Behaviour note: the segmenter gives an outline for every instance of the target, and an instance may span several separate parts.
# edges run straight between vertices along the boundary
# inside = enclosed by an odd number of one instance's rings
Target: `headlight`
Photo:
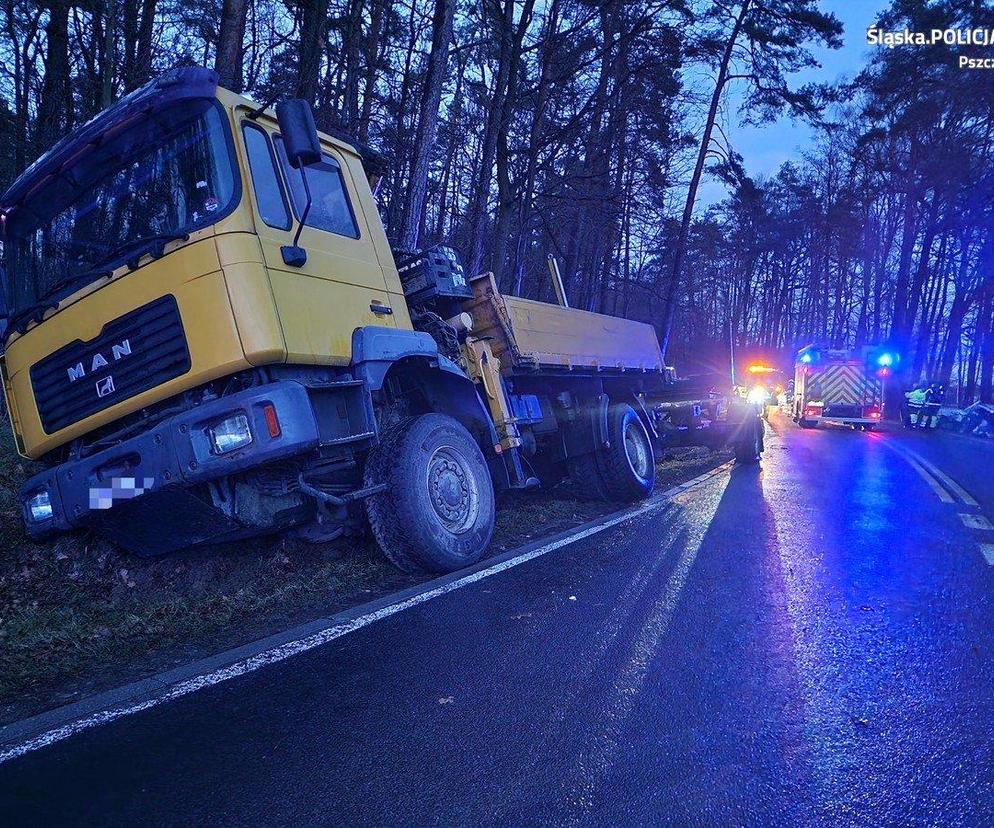
[[[769,397],[768,391],[760,385],[749,390],[747,398],[749,403],[760,405],[766,403]]]
[[[33,522],[41,522],[52,518],[53,512],[50,496],[48,490],[42,490],[30,496],[27,500],[27,510]]]
[[[212,445],[213,453],[218,454],[224,454],[241,448],[251,443],[253,439],[247,416],[240,414],[228,418],[208,428],[208,432]]]

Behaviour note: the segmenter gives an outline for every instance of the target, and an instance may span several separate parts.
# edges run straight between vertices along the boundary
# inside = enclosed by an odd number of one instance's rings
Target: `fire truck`
[[[799,351],[795,361],[794,392],[792,408],[793,420],[803,428],[813,428],[822,423],[832,423],[866,431],[873,431],[881,420],[883,412],[883,380],[890,376],[898,360],[897,354],[883,347],[867,346],[858,349],[842,350],[808,346]]]

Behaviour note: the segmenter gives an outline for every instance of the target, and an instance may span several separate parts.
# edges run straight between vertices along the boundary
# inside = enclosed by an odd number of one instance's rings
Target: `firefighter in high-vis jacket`
[[[902,407],[902,423],[907,428],[933,428],[937,425],[938,411],[944,399],[944,387],[938,383],[927,384],[921,383],[912,390],[905,393],[905,401]]]

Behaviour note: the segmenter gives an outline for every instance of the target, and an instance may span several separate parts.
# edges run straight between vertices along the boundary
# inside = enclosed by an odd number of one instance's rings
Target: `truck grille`
[[[106,324],[100,334],[89,342],[76,341],[65,346],[31,367],[30,374],[33,392],[43,428],[50,434],[97,412],[187,372],[192,365],[175,297],[167,295]]]

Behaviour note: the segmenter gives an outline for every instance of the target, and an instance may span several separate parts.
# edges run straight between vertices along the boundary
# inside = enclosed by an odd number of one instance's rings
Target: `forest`
[[[990,158],[994,145],[994,86],[986,72],[958,68],[958,55],[984,56],[976,47],[878,48],[835,87],[800,83],[797,74],[814,65],[816,51],[842,45],[842,25],[815,0],[122,0],[0,0],[0,190],[57,139],[160,71],[179,65],[215,66],[224,85],[262,102],[297,95],[313,102],[319,127],[372,148],[385,164],[379,203],[393,245],[405,251],[445,241],[458,249],[470,271],[493,270],[505,292],[549,300],[548,255],[557,257],[571,305],[645,320],[656,327],[669,361],[683,371],[727,370],[729,346],[783,360],[809,342],[839,348],[886,341],[902,353],[901,382],[927,378],[953,387],[961,402],[994,399],[994,220]],[[812,125],[818,137],[812,147],[767,178],[749,175],[728,123],[765,124],[785,116]],[[994,27],[994,3],[894,0],[879,18],[883,28]],[[727,198],[708,205],[700,198],[701,183],[716,180],[727,188]]]

